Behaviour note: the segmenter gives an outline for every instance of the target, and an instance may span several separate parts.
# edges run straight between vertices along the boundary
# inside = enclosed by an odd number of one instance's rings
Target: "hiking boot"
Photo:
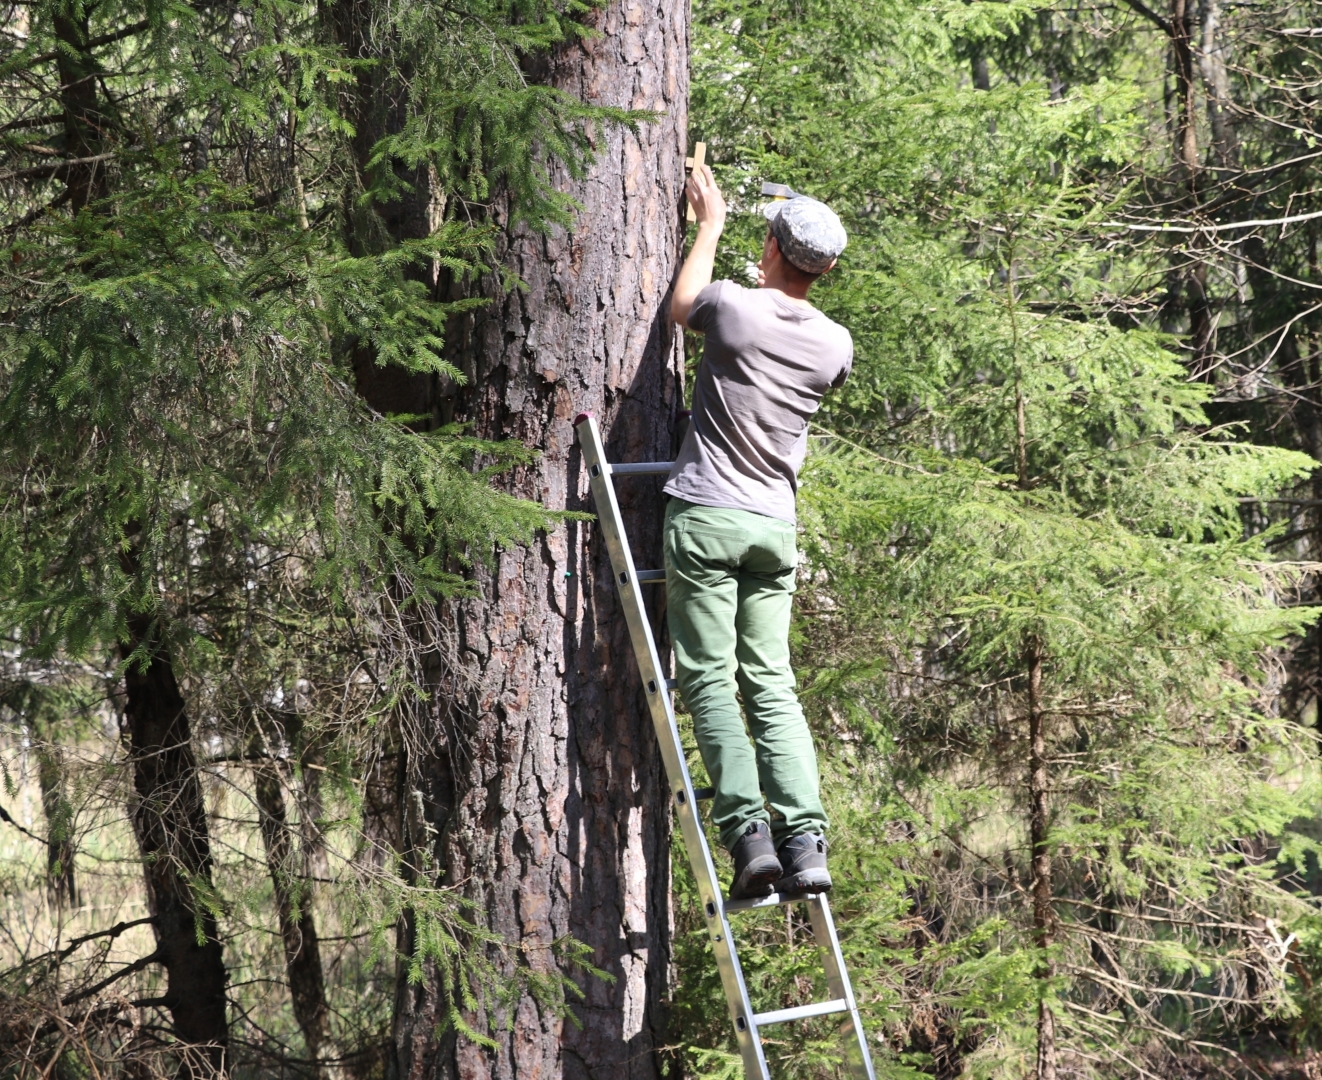
[[[755,820],[748,825],[743,833],[735,842],[730,851],[735,863],[735,874],[729,895],[730,899],[741,899],[765,896],[771,894],[773,883],[781,876],[782,867],[771,839],[770,829],[766,822]]]
[[[809,833],[796,836],[782,843],[778,852],[781,875],[774,885],[775,891],[781,893],[814,893],[830,891],[832,883],[826,864],[828,845],[823,835],[818,833]]]

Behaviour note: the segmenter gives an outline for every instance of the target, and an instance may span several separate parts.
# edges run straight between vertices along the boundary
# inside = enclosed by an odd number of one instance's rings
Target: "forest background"
[[[822,753],[841,931],[882,1076],[1319,1076],[1322,1018],[1317,719],[1322,640],[1316,626],[1322,463],[1317,4],[1118,4],[701,0],[692,7],[477,2],[207,4],[9,0],[0,45],[0,182],[5,188],[0,337],[0,624],[4,625],[0,827],[0,1068],[13,1077],[209,1074],[385,1077],[558,1075],[735,1077],[741,1074],[682,856],[668,864],[668,823],[623,812],[628,842],[600,866],[580,857],[583,896],[620,886],[617,913],[541,917],[534,899],[579,889],[528,874],[553,864],[519,791],[465,817],[470,792],[501,787],[483,749],[520,729],[478,692],[499,648],[474,646],[474,622],[518,621],[510,568],[545,565],[547,607],[609,614],[583,501],[543,482],[572,451],[482,402],[536,397],[562,425],[560,391],[577,373],[647,404],[616,407],[616,450],[665,454],[681,399],[679,343],[627,307],[582,318],[643,329],[652,382],[601,368],[482,366],[505,338],[552,355],[526,328],[583,266],[587,232],[642,237],[634,289],[656,313],[678,254],[678,166],[686,140],[704,139],[734,208],[717,272],[744,281],[761,242],[760,182],[787,183],[838,208],[851,245],[814,296],[855,335],[855,371],[819,414],[803,479],[796,665]],[[783,914],[749,926],[741,954],[761,1001],[797,1004],[817,991],[805,928]],[[628,743],[641,720],[631,669],[600,628],[598,653],[511,682],[604,684],[608,739]],[[842,1069],[829,1028],[806,1023],[768,1044],[778,1077],[830,1077]],[[655,96],[603,97],[591,66],[646,64],[639,33],[691,74],[654,73]],[[595,220],[596,176],[616,202],[655,188],[660,217]],[[636,806],[647,806],[656,764],[633,771]],[[561,732],[569,705],[529,717]],[[482,845],[517,818],[508,847]]]

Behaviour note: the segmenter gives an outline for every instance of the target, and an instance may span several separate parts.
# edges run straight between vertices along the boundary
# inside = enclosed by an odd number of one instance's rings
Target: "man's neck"
[[[805,286],[796,282],[774,279],[768,279],[762,283],[761,288],[771,290],[782,294],[786,299],[806,307],[814,307],[808,299],[808,292],[811,285]]]

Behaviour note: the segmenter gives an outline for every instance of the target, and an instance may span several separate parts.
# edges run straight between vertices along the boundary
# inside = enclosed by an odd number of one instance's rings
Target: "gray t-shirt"
[[[852,365],[853,345],[849,332],[816,309],[793,302],[773,289],[749,289],[726,280],[711,283],[697,295],[687,320],[690,327],[705,334],[703,358],[696,375],[691,424],[664,491],[698,505],[745,510],[794,523],[798,472],[806,455],[808,419],[815,413],[826,390],[843,385]]]

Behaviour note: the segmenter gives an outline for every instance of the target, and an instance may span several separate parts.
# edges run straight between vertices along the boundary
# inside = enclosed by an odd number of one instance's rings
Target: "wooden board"
[[[705,142],[697,142],[694,146],[693,156],[686,158],[685,167],[691,170],[705,163],[706,146]],[[696,216],[693,208],[690,203],[687,208],[686,221],[691,222],[696,221]]]

